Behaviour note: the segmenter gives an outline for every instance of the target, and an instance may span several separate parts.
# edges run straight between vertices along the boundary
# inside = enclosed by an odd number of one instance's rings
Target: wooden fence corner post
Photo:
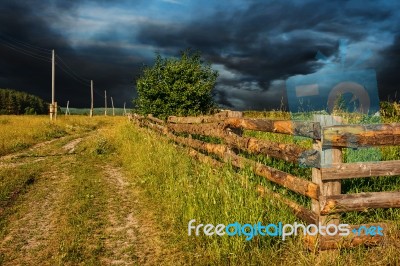
[[[340,214],[328,215],[320,215],[321,206],[321,202],[324,202],[324,198],[328,196],[341,194],[341,180],[335,180],[323,181],[322,173],[321,168],[312,168],[312,181],[317,184],[318,184],[320,192],[319,196],[319,200],[312,200],[312,211],[317,214],[317,223],[326,226],[330,224],[338,225],[340,221]],[[323,139],[320,140],[314,140],[313,145],[313,149],[320,151],[320,167],[326,167],[331,165],[334,163],[342,163],[342,152],[341,148],[331,147],[327,148],[323,148]],[[342,118],[337,116],[323,115],[314,115],[314,122],[319,122],[322,130],[323,127],[341,124]]]

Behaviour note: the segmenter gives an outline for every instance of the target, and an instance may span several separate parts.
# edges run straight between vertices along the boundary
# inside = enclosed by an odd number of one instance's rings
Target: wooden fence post
[[[312,168],[312,181],[319,185],[320,191],[319,200],[312,200],[312,210],[316,213],[318,217],[317,222],[323,225],[334,224],[338,225],[340,218],[340,214],[328,215],[320,215],[321,208],[320,204],[324,199],[324,197],[328,196],[341,194],[341,180],[335,180],[323,181],[321,168]],[[313,148],[320,151],[320,155],[321,160],[320,164],[324,167],[328,167],[334,163],[342,163],[342,152],[341,148],[329,147],[322,148],[323,139],[319,140],[314,140],[313,144]],[[336,116],[322,115],[314,115],[314,122],[319,122],[321,126],[321,129],[326,126],[338,125],[341,124],[341,117]]]

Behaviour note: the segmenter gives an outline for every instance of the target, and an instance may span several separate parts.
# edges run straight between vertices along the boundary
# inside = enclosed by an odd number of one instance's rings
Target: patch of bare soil
[[[7,167],[17,167],[27,163],[35,163],[44,160],[47,156],[68,155],[74,153],[77,145],[85,138],[79,137],[74,139],[66,144],[62,147],[61,151],[57,151],[53,152],[45,151],[44,154],[39,157],[36,155],[32,157],[32,156],[28,154],[35,153],[45,150],[49,146],[56,141],[62,141],[67,137],[63,137],[56,139],[54,139],[37,144],[30,148],[26,150],[11,154],[0,157],[0,166]]]
[[[62,174],[55,172],[48,173],[36,186],[34,190],[30,191],[22,197],[17,214],[10,217],[8,229],[4,237],[0,242],[0,253],[7,257],[7,261],[3,265],[49,265],[53,254],[55,254],[58,246],[54,244],[53,237],[56,231],[56,226],[59,215],[57,213],[60,206],[60,196],[65,183],[68,181],[68,177]]]
[[[65,137],[57,138],[53,139],[39,143],[36,144],[29,148],[25,150],[20,151],[2,156],[0,156],[0,160],[9,160],[17,158],[27,153],[28,152],[33,152],[49,145],[57,141],[60,141],[68,137],[69,136],[63,136]]]
[[[75,149],[78,144],[84,139],[80,137],[81,138],[78,138],[68,143],[62,147],[68,154],[71,154],[75,152]]]
[[[7,218],[7,229],[0,237],[0,265],[48,265],[57,260],[58,249],[60,245],[58,235],[59,226],[64,207],[66,188],[70,179],[63,169],[50,169],[45,173],[35,183],[34,187],[19,197],[17,203],[11,207],[13,211]],[[145,204],[139,201],[138,191],[124,175],[120,168],[107,164],[102,170],[108,198],[105,215],[108,222],[103,231],[101,236],[104,241],[104,252],[99,254],[102,264],[107,265],[171,265],[171,261],[165,261],[166,250],[151,212]],[[56,153],[71,155],[65,158],[73,165],[75,158],[75,149],[80,142],[88,136],[75,138],[62,147],[58,146]],[[20,157],[20,153],[11,155],[7,158],[0,158],[0,162],[12,166],[17,166],[25,163],[32,162],[39,158],[27,157]],[[54,142],[54,140],[34,146],[29,150],[43,154],[40,160],[46,160],[54,155],[54,149],[48,145]]]
[[[142,211],[139,205],[137,194],[119,168],[108,165],[104,168],[104,175],[113,196],[108,199],[108,217],[109,225],[106,229],[106,242],[105,240],[106,255],[103,259],[104,263],[111,265],[131,265],[137,263],[140,265],[158,265],[163,264],[163,245],[155,226],[151,220],[144,220]]]
[[[56,226],[62,210],[61,202],[63,190],[69,177],[62,173],[62,169],[55,170],[50,168],[49,172],[43,173],[39,179],[34,188],[21,196],[18,201],[18,206],[14,206],[15,214],[11,214],[8,218],[8,224],[6,233],[0,238],[0,262],[5,259],[4,265],[49,265],[53,255],[56,254],[58,246],[53,237],[57,230]],[[46,157],[36,158],[30,158],[18,157],[24,152],[20,152],[0,158],[0,166],[17,167],[24,164],[37,162],[46,159]],[[29,151],[40,151],[48,146],[57,140],[61,142],[61,138],[34,145]],[[78,138],[65,145],[64,153],[70,153],[83,138]]]

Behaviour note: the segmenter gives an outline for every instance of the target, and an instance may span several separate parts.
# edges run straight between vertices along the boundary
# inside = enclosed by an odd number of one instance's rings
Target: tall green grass
[[[258,262],[271,259],[265,251],[283,252],[288,245],[293,245],[292,239],[284,243],[275,238],[262,237],[247,241],[242,237],[222,237],[188,236],[187,229],[188,220],[196,219],[196,223],[228,224],[237,221],[241,223],[256,223],[261,220],[264,224],[283,220],[290,222],[296,220],[283,206],[271,204],[266,200],[258,197],[254,189],[249,189],[242,186],[234,171],[228,167],[218,170],[199,163],[186,156],[184,149],[176,147],[164,139],[145,129],[139,129],[132,125],[126,124],[121,127],[117,136],[122,163],[126,168],[135,182],[145,191],[145,195],[148,199],[152,199],[153,205],[148,207],[157,209],[158,219],[160,228],[167,238],[171,248],[185,249],[187,261],[194,263],[216,265],[229,262],[235,264],[247,262]]]
[[[383,176],[381,177],[371,177],[342,180],[342,194],[366,192],[400,191],[400,176]],[[338,108],[333,114],[342,118],[343,124],[364,124],[393,123],[400,122],[400,104],[396,103],[381,102],[380,116],[374,116],[357,113],[349,113]],[[343,148],[343,162],[376,162],[400,159],[400,147],[396,146],[378,147],[372,147],[352,149],[353,148]],[[400,221],[400,209],[379,209],[377,210],[370,210],[363,212],[353,212],[342,214],[343,222],[352,224],[372,222],[391,220],[396,221]],[[244,135],[281,143],[294,143],[304,148],[312,148],[312,141],[306,138],[263,132],[245,131]],[[286,163],[280,160],[276,160],[260,155],[261,156],[250,156],[268,165],[278,169],[306,179],[311,180],[311,168],[306,169],[290,163]],[[245,116],[255,118],[259,118],[280,119],[287,120],[291,119],[307,121],[312,121],[312,117],[314,113],[305,113],[293,114],[281,111],[257,112],[251,111],[245,112]],[[280,187],[279,191],[286,194],[292,199],[309,207],[310,200],[289,191],[284,188]]]
[[[151,131],[131,124],[123,124],[118,129],[118,133],[113,136],[122,165],[126,170],[131,179],[143,192],[143,200],[148,201],[148,208],[156,213],[156,217],[159,229],[171,249],[178,250],[184,254],[184,264],[203,265],[274,265],[278,264],[299,265],[313,265],[318,263],[329,266],[331,262],[321,262],[321,258],[317,254],[310,252],[304,247],[301,237],[291,237],[283,242],[277,237],[257,237],[247,242],[244,236],[188,236],[188,222],[193,219],[197,221],[193,224],[227,224],[235,222],[255,224],[259,221],[265,224],[282,222],[287,223],[300,222],[284,205],[269,197],[260,198],[254,189],[257,184],[264,184],[275,190],[281,189],[254,175],[250,169],[244,169],[238,173],[229,166],[220,169],[216,169],[193,160],[186,154],[186,150]],[[377,255],[383,250],[379,248],[371,250],[360,247],[349,251],[345,251],[333,258],[336,265],[344,265],[350,263],[365,264],[383,259]],[[387,262],[392,262],[400,259],[392,256],[382,258]],[[393,254],[393,246],[385,247],[388,254]],[[280,163],[283,168],[288,167],[281,163],[271,161],[272,165]],[[238,174],[246,179],[245,184],[242,179],[238,178]]]

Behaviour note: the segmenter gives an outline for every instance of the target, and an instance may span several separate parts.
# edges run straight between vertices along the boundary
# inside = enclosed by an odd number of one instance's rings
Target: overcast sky
[[[348,39],[348,44],[345,65],[351,65],[368,52],[372,54],[359,67],[376,69],[380,100],[394,99],[400,83],[400,5],[398,1],[323,1],[247,1],[243,0],[223,1],[205,0],[201,1],[179,0],[92,1],[42,0],[9,1],[1,0],[0,5],[0,87],[26,91],[51,101],[51,49],[55,49],[57,55],[56,84],[56,100],[63,107],[69,99],[71,107],[90,107],[90,88],[88,80],[94,79],[95,95],[95,107],[102,107],[104,90],[114,98],[115,105],[121,107],[125,101],[128,105],[135,96],[135,82],[143,64],[151,65],[156,51],[165,56],[177,56],[181,50],[189,47],[201,51],[205,60],[210,62],[215,70],[219,71],[218,83],[215,89],[215,98],[221,105],[234,109],[265,109],[278,108],[286,99],[285,80],[292,76],[317,73],[326,67],[324,61],[315,58],[318,50],[334,63],[339,60],[339,39]]]

